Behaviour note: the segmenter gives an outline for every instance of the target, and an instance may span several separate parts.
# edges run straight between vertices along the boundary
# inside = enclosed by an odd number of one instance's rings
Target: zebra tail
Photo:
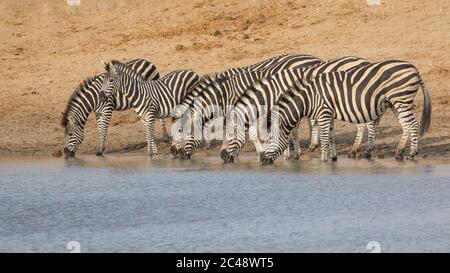
[[[424,103],[421,120],[419,131],[420,136],[423,136],[428,130],[430,126],[431,120],[432,107],[430,94],[429,93],[425,86],[423,81],[422,80],[419,75],[419,83],[421,86],[423,92],[424,98]]]

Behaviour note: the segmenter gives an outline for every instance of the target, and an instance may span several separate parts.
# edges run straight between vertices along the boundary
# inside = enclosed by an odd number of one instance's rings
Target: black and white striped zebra
[[[285,94],[279,103],[280,108],[278,114],[280,127],[278,134],[273,135],[265,152],[260,159],[263,164],[271,164],[282,152],[287,146],[288,134],[303,116],[317,119],[320,127],[321,153],[321,161],[327,161],[329,151],[332,157],[336,154],[333,141],[333,120],[338,119],[357,124],[375,121],[381,117],[387,107],[392,106],[402,128],[403,133],[396,152],[396,159],[401,161],[408,138],[412,139],[409,159],[413,159],[418,154],[418,135],[422,136],[428,129],[430,125],[432,108],[430,95],[423,82],[418,71],[412,64],[403,61],[390,60],[369,64],[347,71],[323,73],[309,79],[303,76],[301,71],[287,71],[296,83],[289,93]],[[413,108],[413,102],[420,86],[424,96],[424,100],[420,128],[414,115]],[[332,143],[330,152],[330,135]]]
[[[257,81],[265,78],[285,69],[293,68],[305,68],[320,63],[320,60],[309,55],[284,55],[270,59],[270,64],[258,68],[253,71],[241,72],[227,78],[220,78],[215,75],[204,77],[204,81],[211,83],[199,93],[199,95],[190,107],[194,114],[193,120],[196,124],[195,128],[203,128],[204,125],[217,115],[224,116],[227,124],[229,124],[227,115],[229,110],[249,87]],[[203,129],[199,130],[194,130],[194,134],[192,134],[185,144],[181,152],[182,158],[189,158],[202,141],[202,137]],[[258,127],[252,126],[249,133],[250,137],[254,142],[257,153],[260,153],[262,148],[258,136]],[[225,128],[229,127],[225,124]],[[226,145],[226,138],[224,142]]]
[[[102,89],[103,99],[106,100],[120,93],[129,101],[136,112],[141,119],[146,130],[147,149],[148,155],[157,155],[157,150],[154,132],[154,122],[156,118],[165,118],[170,116],[173,107],[181,102],[191,90],[193,86],[197,83],[199,76],[191,70],[180,70],[174,71],[159,79],[154,81],[146,81],[142,76],[119,61],[112,61],[104,66],[107,72],[104,80],[104,84]]]
[[[369,62],[363,59],[355,57],[345,57],[322,62],[308,68],[300,69],[287,69],[282,71],[252,85],[236,103],[233,111],[237,124],[235,125],[236,131],[233,138],[225,149],[221,150],[221,157],[226,162],[232,162],[237,157],[240,150],[245,143],[245,134],[252,122],[260,118],[263,114],[268,112],[275,105],[282,94],[290,89],[294,82],[292,71],[304,71],[305,77],[313,77],[318,74],[330,71],[343,70],[351,69],[369,63]],[[294,143],[299,146],[297,137]],[[292,132],[297,133],[297,127]],[[299,157],[298,153],[295,157]]]
[[[177,156],[181,150],[181,143],[183,127],[182,125],[185,124],[186,120],[180,119],[183,117],[187,117],[192,116],[194,100],[205,92],[211,92],[218,81],[224,81],[237,74],[255,71],[260,71],[272,66],[284,59],[289,58],[290,54],[284,54],[282,55],[276,56],[248,66],[229,69],[221,72],[203,76],[190,93],[186,97],[181,104],[174,109],[172,116],[174,119],[176,126],[178,127],[173,134],[175,135],[171,151],[174,156]],[[208,134],[208,129],[211,123],[213,122],[204,124],[203,136],[206,142],[208,148],[211,140]]]
[[[65,129],[65,145],[64,152],[67,157],[74,156],[83,140],[84,136],[84,127],[88,117],[91,112],[95,112],[96,121],[98,126],[99,146],[96,155],[102,155],[106,148],[106,143],[107,131],[113,111],[122,111],[132,108],[131,104],[120,94],[112,100],[105,101],[101,101],[99,95],[105,75],[105,72],[94,77],[84,80],[73,93],[68,102],[62,118],[61,124]],[[159,74],[154,64],[146,60],[141,59],[138,59],[127,62],[127,65],[141,75],[145,80],[155,80],[159,78]],[[164,120],[161,120],[162,129],[164,137],[168,139],[168,135]]]

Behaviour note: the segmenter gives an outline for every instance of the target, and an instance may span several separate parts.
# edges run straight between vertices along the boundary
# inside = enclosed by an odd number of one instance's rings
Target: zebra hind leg
[[[418,152],[417,148],[418,134],[418,124],[416,119],[413,113],[412,107],[405,107],[393,105],[396,109],[396,114],[398,118],[402,128],[403,133],[400,141],[398,145],[395,157],[398,161],[403,159],[403,153],[405,149],[409,136],[411,135],[411,147],[410,156],[406,159],[414,159]]]
[[[415,116],[411,121],[409,126],[410,138],[411,141],[410,154],[406,159],[409,160],[414,160],[415,157],[418,153],[418,132],[419,128],[417,120],[416,121]]]
[[[157,155],[158,154],[155,141],[154,126],[155,120],[153,116],[149,115],[148,115],[142,119],[142,122],[146,128],[146,134],[147,148],[147,152],[149,156]]]

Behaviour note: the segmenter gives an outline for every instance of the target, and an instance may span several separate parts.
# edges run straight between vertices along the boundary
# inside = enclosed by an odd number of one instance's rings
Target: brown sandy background
[[[1,0],[0,5],[0,155],[49,155],[63,146],[63,131],[59,124],[61,114],[71,93],[84,78],[102,72],[100,60],[143,58],[153,61],[162,75],[179,68],[191,68],[201,74],[249,64],[283,53],[306,53],[325,59],[348,55],[354,55],[375,61],[390,58],[406,60],[417,66],[432,96],[433,110],[431,130],[420,142],[420,156],[447,157],[450,152],[450,0],[419,1],[383,0],[381,6],[369,7],[364,0],[244,1],[195,0],[175,1],[141,1],[107,0],[95,1],[81,0],[81,6],[70,6],[64,1],[43,1]],[[144,131],[134,112],[114,112],[109,133],[109,150],[131,150],[145,145]],[[382,120],[377,138],[377,154],[390,153],[396,146],[401,135],[400,127],[389,112]],[[338,123],[337,138],[339,153],[347,153],[353,140],[355,125]],[[86,130],[86,136],[80,150],[81,154],[94,154],[97,146],[97,135],[95,121],[91,115]],[[417,115],[420,120],[422,104],[422,92],[416,98]],[[159,151],[168,153],[168,145],[162,145]]]

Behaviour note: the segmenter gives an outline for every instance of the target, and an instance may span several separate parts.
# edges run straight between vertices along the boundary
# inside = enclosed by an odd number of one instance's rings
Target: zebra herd
[[[307,117],[311,132],[310,150],[316,148],[320,141],[321,161],[336,160],[334,119],[358,124],[354,145],[348,155],[354,158],[359,151],[365,129],[368,128],[368,145],[362,156],[370,158],[374,147],[375,127],[388,108],[396,115],[403,132],[396,151],[396,159],[401,160],[408,140],[412,140],[408,159],[412,159],[418,154],[418,137],[423,135],[429,128],[431,119],[431,98],[416,68],[411,64],[403,61],[391,60],[376,62],[350,56],[325,61],[309,55],[284,54],[252,65],[201,76],[190,70],[177,70],[161,78],[154,64],[142,59],[126,62],[112,61],[104,64],[105,72],[83,82],[72,95],[63,114],[62,124],[65,129],[65,157],[74,157],[83,139],[84,127],[90,112],[94,112],[98,126],[99,144],[97,155],[102,155],[105,150],[106,134],[113,110],[120,111],[133,108],[140,118],[145,128],[148,154],[152,156],[158,153],[155,139],[155,120],[160,119],[165,140],[170,139],[163,119],[173,117],[171,154],[182,159],[188,159],[201,144],[203,140],[210,141],[209,128],[217,117],[224,117],[223,130],[224,136],[220,155],[224,162],[233,162],[248,138],[253,141],[261,164],[272,164],[283,152],[286,159],[291,158],[289,144],[294,146],[294,159],[301,155],[297,128],[302,118]],[[414,99],[420,85],[423,92],[424,101],[420,129],[414,114]],[[261,144],[263,128],[269,128],[266,143]]]

